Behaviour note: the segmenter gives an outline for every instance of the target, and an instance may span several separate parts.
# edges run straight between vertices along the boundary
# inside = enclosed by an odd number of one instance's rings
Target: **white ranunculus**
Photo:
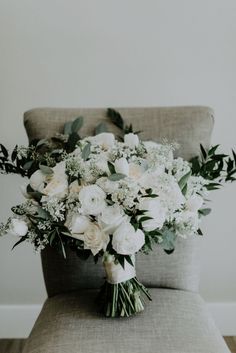
[[[99,251],[103,249],[105,251],[109,241],[109,236],[100,228],[98,224],[94,223],[90,223],[89,227],[88,227],[84,233],[83,242],[84,240],[84,248],[87,249],[91,250],[92,254],[95,256]]]
[[[40,170],[36,170],[31,176],[29,180],[29,183],[32,189],[36,191],[42,192],[44,188],[44,184],[46,179],[46,175]]]
[[[103,147],[104,149],[108,149],[113,147],[115,143],[115,138],[113,134],[111,133],[104,132],[99,134],[98,135],[87,138],[87,139],[91,144],[95,145],[99,145]]]
[[[28,231],[28,227],[27,223],[23,220],[17,219],[18,218],[13,218],[11,221],[10,228],[10,232],[12,235],[19,236],[24,236],[26,235]]]
[[[130,147],[130,148],[134,148],[138,146],[139,144],[139,139],[138,135],[133,133],[128,133],[130,134],[125,134],[124,137],[124,143]]]
[[[139,210],[146,211],[144,215],[139,218],[146,217],[150,217],[152,218],[143,222],[142,223],[143,229],[146,231],[150,231],[154,230],[158,228],[160,229],[162,228],[166,218],[166,211],[161,204],[160,200],[157,198],[142,198],[139,204]]]
[[[112,242],[113,249],[119,254],[126,255],[132,255],[139,251],[141,249],[145,242],[145,237],[143,232],[139,229],[136,232],[134,228],[129,222],[123,222],[117,229],[114,233],[113,235]]]
[[[81,203],[81,207],[84,214],[85,215],[92,215],[96,216],[102,212],[106,206],[106,200],[105,202],[106,195],[105,193],[99,186],[95,185],[87,185],[89,186],[85,186],[80,190],[79,195],[79,199]]]
[[[202,207],[203,203],[203,198],[199,195],[192,195],[186,202],[186,209],[191,212],[196,212]]]
[[[107,206],[102,212],[98,219],[100,225],[104,232],[105,232],[109,234],[113,234],[114,232],[121,223],[125,218],[126,217],[121,207],[117,205],[112,205],[114,206]]]
[[[113,192],[119,188],[119,183],[116,181],[112,181],[110,180],[106,177],[100,177],[96,182],[97,185],[105,192],[109,194],[113,193]]]
[[[43,193],[48,196],[52,197],[54,196],[59,198],[63,198],[67,195],[68,191],[68,178],[65,172],[65,163],[66,162],[62,161],[52,168],[53,172],[53,174],[48,176],[48,180],[49,180],[46,186],[43,190]]]
[[[121,157],[123,158],[117,159],[116,158],[114,165],[116,173],[120,173],[128,176],[129,174],[129,165],[126,159],[126,158]]]

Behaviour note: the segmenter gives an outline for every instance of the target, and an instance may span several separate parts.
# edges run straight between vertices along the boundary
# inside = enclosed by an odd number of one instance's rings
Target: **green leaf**
[[[198,211],[201,215],[206,216],[211,213],[211,209],[209,208],[204,208],[206,209],[201,209]]]
[[[191,171],[190,171],[187,173],[180,179],[178,183],[181,190],[182,192],[185,187],[187,183],[189,178],[191,175]]]
[[[13,246],[11,250],[12,250],[18,245],[23,242],[27,239],[27,236],[22,236],[19,241],[16,242]]]
[[[84,161],[88,160],[89,154],[90,156],[91,148],[91,144],[89,143],[87,143],[84,147],[82,151],[82,157]]]
[[[151,217],[145,216],[144,216],[140,218],[139,221],[141,223],[154,218]]]
[[[83,125],[83,117],[81,116],[77,118],[73,121],[71,128],[71,131],[76,133],[80,130]]]
[[[69,135],[72,133],[72,123],[74,122],[70,121],[66,123],[65,122],[64,129],[64,134]]]
[[[109,131],[107,129],[107,128],[106,124],[103,122],[101,122],[95,129],[95,135],[105,132]]]
[[[125,175],[120,173],[116,173],[111,175],[108,177],[109,180],[114,181],[118,181],[125,178],[127,176]]]
[[[67,143],[67,144],[69,148],[69,152],[74,150],[76,145],[80,138],[80,137],[76,132],[72,132],[69,136]]]
[[[0,144],[1,150],[5,158],[8,158],[8,152],[6,148],[5,148],[3,144]]]
[[[11,159],[13,163],[15,161],[17,156],[17,152],[18,146],[16,145],[11,155]]]
[[[44,219],[48,219],[49,217],[49,213],[45,210],[40,207],[39,206],[37,210],[38,216],[38,217]]]
[[[32,166],[34,162],[35,161],[30,161],[26,162],[23,166],[24,171],[25,170],[29,170]]]
[[[200,228],[197,230],[197,232],[198,234],[202,236],[203,236],[203,234]]]
[[[203,146],[204,145],[200,144],[200,147],[203,158],[206,159],[207,155],[206,151]]]
[[[39,167],[43,174],[49,175],[53,174],[53,170],[49,167],[45,165],[39,165]]]
[[[216,145],[210,148],[209,152],[208,150],[208,154],[209,156],[213,155],[219,146],[219,145],[220,144]]]
[[[118,127],[122,130],[124,130],[124,123],[123,119],[120,114],[120,113],[111,108],[108,108],[107,111],[107,117],[110,118],[111,121]]]
[[[124,265],[125,261],[125,256],[121,255],[120,254],[117,258],[117,259],[119,263],[122,267],[124,270],[125,267],[125,263]]]
[[[49,242],[50,246],[54,245],[53,244],[53,242],[56,236],[56,231],[54,230],[51,234]]]
[[[108,162],[108,167],[111,174],[115,174],[115,169],[114,164],[109,161]]]
[[[125,255],[125,259],[131,266],[135,266],[134,265],[130,256],[129,255]]]
[[[160,232],[162,233],[162,239],[161,246],[162,246],[164,250],[170,251],[174,250],[175,246],[174,246],[176,238],[177,237],[175,233],[171,230],[167,228],[163,230],[165,231]]]

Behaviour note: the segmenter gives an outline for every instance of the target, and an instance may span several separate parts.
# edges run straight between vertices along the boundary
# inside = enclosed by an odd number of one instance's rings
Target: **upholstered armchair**
[[[140,253],[137,257],[137,276],[150,290],[153,301],[147,303],[145,311],[131,318],[107,319],[97,312],[97,308],[94,302],[98,289],[102,285],[104,278],[103,268],[101,264],[94,265],[93,260],[84,262],[68,251],[68,258],[65,260],[49,247],[41,252],[42,265],[48,297],[29,337],[23,353],[157,353],[223,353],[229,352],[204,303],[198,292],[199,274],[199,244],[204,238],[192,238],[183,241],[179,240],[175,252],[169,256],[157,247],[149,257]],[[142,130],[142,139],[160,141],[165,138],[180,144],[177,154],[187,159],[199,153],[200,142],[208,148],[214,120],[212,110],[204,107],[175,107],[171,108],[117,108],[127,123],[132,123],[136,130]],[[84,126],[81,131],[81,135],[93,134],[95,126],[102,120],[107,120],[104,109],[67,109],[45,108],[43,109],[34,109],[25,113],[24,121],[29,140],[40,139],[53,135],[57,132],[61,132],[65,122],[82,115],[85,120]],[[114,131],[114,127],[107,121],[110,131]]]

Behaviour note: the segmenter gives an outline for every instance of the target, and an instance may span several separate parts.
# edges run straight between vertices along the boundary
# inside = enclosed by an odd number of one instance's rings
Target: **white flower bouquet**
[[[82,117],[65,125],[65,135],[58,135],[54,139],[37,141],[28,147],[15,147],[10,159],[7,149],[1,144],[0,170],[7,173],[18,173],[29,178],[29,182],[21,189],[27,201],[11,209],[15,214],[0,226],[0,234],[11,233],[19,237],[16,245],[24,241],[32,242],[36,250],[41,250],[48,246],[54,247],[66,257],[68,246],[84,259],[92,255],[96,262],[101,256],[106,274],[106,280],[100,292],[99,299],[104,314],[109,317],[128,316],[144,310],[144,297],[151,299],[147,289],[137,280],[135,269],[135,254],[140,251],[147,254],[152,250],[154,244],[158,244],[169,254],[174,251],[175,241],[178,237],[186,238],[198,234],[202,235],[200,228],[201,216],[208,214],[210,210],[204,207],[209,190],[218,188],[223,181],[234,181],[236,159],[233,151],[233,159],[223,154],[216,154],[217,145],[207,152],[201,145],[202,156],[194,158],[190,163],[180,158],[174,158],[173,151],[177,147],[173,144],[160,144],[150,141],[141,141],[137,134],[133,133],[131,126],[125,128],[121,115],[110,108],[108,115],[117,126],[125,133],[122,140],[117,140],[112,133],[102,132],[106,127],[101,123],[97,129],[98,134],[80,139],[78,131],[82,125]]]

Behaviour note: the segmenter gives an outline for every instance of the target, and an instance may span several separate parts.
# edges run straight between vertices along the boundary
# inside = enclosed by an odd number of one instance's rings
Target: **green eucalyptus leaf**
[[[72,123],[74,122],[70,121],[66,123],[65,122],[64,129],[64,134],[69,135],[72,133]]]
[[[96,135],[101,133],[109,131],[107,129],[107,125],[103,122],[101,122],[95,129],[95,133]]]
[[[76,133],[80,130],[83,125],[83,117],[81,116],[77,118],[73,121],[71,128],[71,131]]]
[[[23,166],[24,171],[25,170],[29,170],[32,166],[34,162],[35,161],[30,161],[26,162]]]
[[[91,144],[89,143],[87,143],[84,147],[82,151],[82,157],[84,161],[88,160],[89,154],[90,156],[91,148]]]
[[[109,180],[114,181],[118,181],[125,178],[127,176],[125,175],[120,173],[116,173],[111,175],[108,177]]]

